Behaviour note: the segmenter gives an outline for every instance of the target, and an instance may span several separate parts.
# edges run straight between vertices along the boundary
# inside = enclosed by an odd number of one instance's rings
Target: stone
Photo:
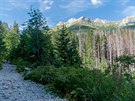
[[[3,69],[1,70],[0,71],[0,101],[68,101],[65,99],[61,99],[46,91],[45,90],[43,85],[33,82],[29,80],[25,81],[22,76],[22,75],[16,72],[15,69],[16,71],[16,67],[15,65],[11,65],[6,63],[6,64],[3,65]],[[26,70],[31,70],[28,68],[26,68]]]

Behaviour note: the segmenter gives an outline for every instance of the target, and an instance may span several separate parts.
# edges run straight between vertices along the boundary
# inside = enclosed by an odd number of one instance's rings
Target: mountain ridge
[[[52,29],[57,30],[57,28],[60,28],[64,25],[69,29],[72,31],[77,31],[81,29],[84,31],[87,31],[89,29],[113,29],[120,28],[131,27],[135,28],[135,16],[128,16],[120,20],[116,21],[110,21],[97,18],[88,18],[83,16],[79,18],[72,18],[65,22],[60,22]]]
[[[62,24],[69,26],[70,26],[70,23],[72,26],[73,23],[82,22],[88,24],[90,24],[98,22],[105,23],[109,22],[110,21],[100,19],[98,18],[94,18],[96,19],[89,18],[82,16],[79,18],[72,18],[70,19],[66,22],[60,22],[55,26],[64,25]]]
[[[128,16],[120,20],[115,21],[111,21],[98,18],[90,18],[83,16],[79,17],[81,18],[71,18],[67,21],[66,22],[62,22],[60,21],[57,25],[65,24],[77,22],[75,21],[81,21],[79,22],[83,21],[81,22],[94,23],[101,23],[105,24],[114,22],[118,22],[116,23],[120,22],[124,24],[130,22],[135,22],[135,16]]]

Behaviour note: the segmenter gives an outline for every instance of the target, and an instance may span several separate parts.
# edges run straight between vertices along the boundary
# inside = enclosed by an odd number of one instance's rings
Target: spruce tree
[[[21,52],[21,54],[24,54],[24,58],[26,61],[35,62],[39,65],[39,63],[42,63],[46,64],[50,63],[50,54],[51,46],[50,48],[51,44],[50,37],[51,35],[49,33],[49,29],[46,23],[46,19],[42,17],[44,16],[42,14],[39,10],[31,9],[29,13],[28,14],[30,15],[30,19],[23,24],[24,25],[24,29],[22,33],[20,46],[24,48],[25,49],[20,49],[24,51]]]
[[[20,41],[19,25],[18,27],[18,25],[15,21],[14,24],[12,28],[5,34],[4,39],[5,45],[7,52],[7,56],[9,56],[14,49],[17,48],[18,45]]]
[[[10,60],[11,62],[15,56],[16,58],[17,52],[16,54],[16,49],[17,49],[20,42],[20,37],[19,26],[15,21],[13,25],[13,26],[5,36],[4,39],[5,45],[7,52],[6,56],[7,54],[6,58]]]
[[[0,23],[0,61],[4,60],[5,56],[4,57],[5,53],[6,50],[5,49],[4,43],[5,44],[3,40],[4,38],[4,36],[6,32],[6,30],[8,26],[3,26],[7,23],[3,23],[1,20]]]
[[[80,67],[81,61],[80,56],[79,58],[79,54],[77,48],[77,43],[74,37],[73,39],[71,36],[71,33],[64,25],[63,28],[58,31],[58,35],[56,39],[56,48],[57,56],[61,64],[61,65],[68,66],[75,66]]]

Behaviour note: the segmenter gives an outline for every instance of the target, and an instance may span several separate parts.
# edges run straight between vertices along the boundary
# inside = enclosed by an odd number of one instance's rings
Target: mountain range
[[[70,28],[70,30],[75,32],[79,30],[81,31],[85,31],[89,29],[113,29],[129,27],[131,28],[135,28],[135,16],[129,16],[125,18],[121,19],[123,20],[115,21],[109,21],[97,18],[93,19],[82,16],[83,17],[77,18],[72,18],[70,19],[66,22],[60,22],[52,29],[56,30],[57,28],[61,28],[64,24],[69,30]]]

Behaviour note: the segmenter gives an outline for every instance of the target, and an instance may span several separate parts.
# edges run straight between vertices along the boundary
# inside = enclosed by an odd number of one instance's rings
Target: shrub
[[[19,58],[15,61],[14,62],[17,66],[17,70],[18,72],[22,72],[26,69],[25,68],[29,63],[25,61],[22,59]]]
[[[128,81],[123,75],[123,81],[122,79],[121,85],[119,89],[117,89],[117,81],[115,81],[113,74],[107,74],[103,72],[100,71],[102,70],[97,70],[95,69],[91,70],[84,68],[63,67],[59,68],[55,68],[51,66],[40,66],[32,71],[32,72],[26,75],[25,74],[25,79],[30,79],[37,82],[41,83],[47,86],[48,88],[48,90],[52,91],[57,94],[61,96],[61,97],[65,97],[71,100],[72,101],[91,101],[89,100],[96,101],[132,101],[134,100],[135,92],[135,82],[132,80]]]
[[[24,79],[30,79],[36,82],[42,83],[41,80],[41,76],[43,75],[44,69],[40,68],[37,68],[29,74],[26,75]]]
[[[2,64],[4,63],[0,62],[0,71],[2,68]]]
[[[112,77],[104,75],[105,74],[98,70],[91,70],[82,68],[80,69],[75,68],[71,67],[64,67],[58,68],[50,67],[46,67],[42,66],[44,67],[39,67],[35,69],[30,73],[25,76],[25,79],[30,79],[37,82],[44,84],[48,84],[49,89],[56,93],[60,94],[61,96],[66,97],[69,99],[73,99],[79,101],[88,100],[92,99],[96,101],[111,100],[111,97],[112,99],[115,87]]]
[[[47,84],[51,82],[53,77],[55,76],[55,68],[47,66],[40,66],[36,68],[32,71],[32,72],[25,75],[24,78],[25,80],[30,79],[34,81],[38,82],[42,84]]]

